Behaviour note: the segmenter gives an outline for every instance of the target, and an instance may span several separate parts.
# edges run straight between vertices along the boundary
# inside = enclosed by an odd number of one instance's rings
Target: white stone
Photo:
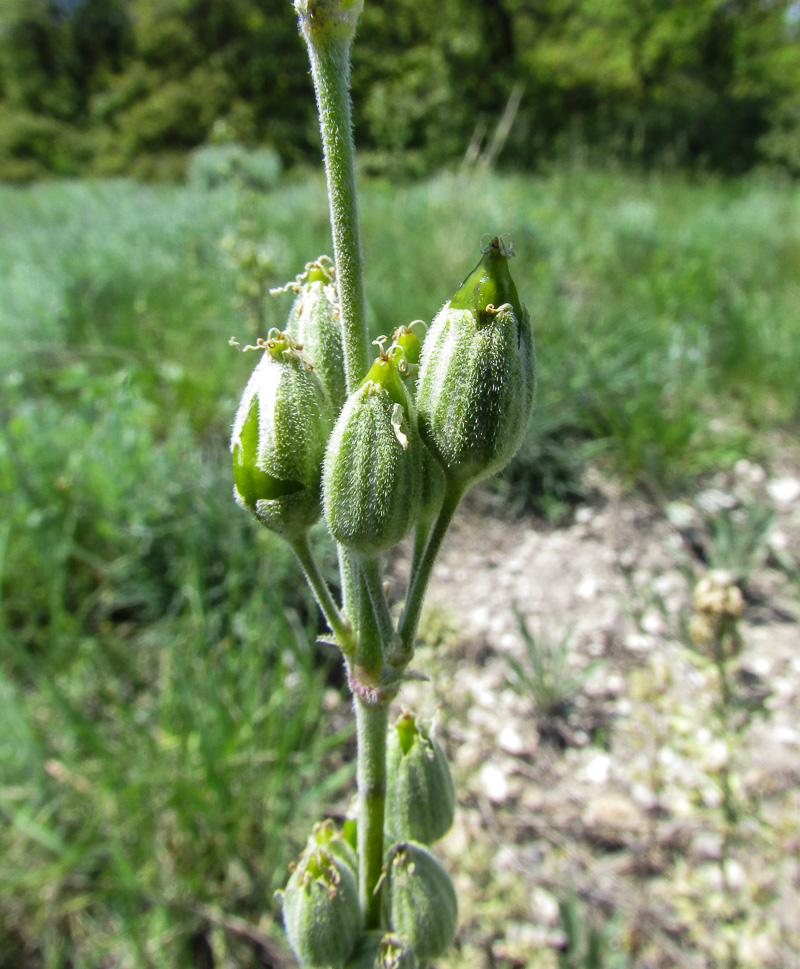
[[[611,764],[611,760],[609,756],[603,753],[598,753],[587,763],[584,769],[584,774],[588,781],[598,784],[604,784],[608,779],[610,772]]]
[[[656,635],[665,631],[665,626],[663,618],[660,612],[655,608],[651,608],[643,616],[641,622],[641,626],[644,632],[652,635]]]
[[[727,884],[729,888],[736,890],[743,888],[746,881],[746,873],[744,868],[738,860],[733,858],[727,858],[723,864]]]
[[[794,745],[800,745],[800,731],[787,726],[776,726],[772,733],[774,740],[779,743]]]
[[[697,519],[697,515],[695,511],[688,503],[680,501],[671,502],[667,507],[667,517],[671,524],[677,528],[681,529],[686,528],[695,523]]]
[[[490,763],[485,764],[480,773],[480,780],[488,799],[495,803],[501,803],[506,800],[508,793],[508,782],[502,770],[497,765]]]
[[[548,925],[554,925],[558,922],[559,916],[559,907],[558,902],[554,895],[539,886],[535,886],[531,893],[531,910],[533,918],[539,922]]]
[[[636,652],[643,652],[653,649],[656,644],[654,637],[647,634],[641,634],[631,633],[625,639],[625,646],[630,650]]]
[[[737,476],[742,479],[751,484],[758,484],[763,482],[766,478],[766,473],[762,467],[745,459],[741,459],[734,465],[734,470]]]
[[[771,497],[779,504],[790,504],[800,498],[800,481],[794,478],[788,477],[772,480],[767,486],[767,490]]]
[[[488,627],[490,619],[489,610],[486,606],[482,606],[473,610],[470,615],[470,625],[477,630],[483,630]]]
[[[587,575],[581,580],[576,589],[577,596],[585,601],[589,601],[595,598],[598,592],[599,584],[596,577],[592,575]]]
[[[518,756],[526,752],[527,745],[522,737],[515,727],[510,724],[506,724],[501,730],[498,739],[498,744],[502,750],[514,756]]]
[[[736,498],[729,493],[716,488],[712,488],[700,493],[697,497],[696,502],[703,510],[710,514],[716,514],[723,510],[734,508],[738,503]]]
[[[768,533],[767,538],[767,542],[770,548],[776,552],[781,552],[786,550],[789,545],[789,539],[785,532],[778,529],[771,529]]]
[[[691,853],[704,860],[716,860],[720,858],[722,853],[722,837],[718,832],[702,831],[694,835],[691,842]]]
[[[631,790],[631,796],[635,803],[646,810],[651,810],[657,806],[658,800],[656,796],[652,790],[641,782],[632,785]]]

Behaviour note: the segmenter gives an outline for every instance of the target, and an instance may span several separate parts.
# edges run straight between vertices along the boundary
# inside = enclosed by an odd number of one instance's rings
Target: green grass
[[[83,182],[0,189],[0,502],[0,968],[193,966],[192,939],[211,938],[221,964],[248,966],[252,953],[210,927],[209,909],[270,928],[272,890],[281,883],[293,847],[345,783],[329,719],[320,715],[325,673],[311,644],[319,620],[289,554],[233,506],[226,443],[237,399],[255,357],[226,346],[231,334],[246,343],[258,335],[234,301],[240,280],[219,242],[233,231],[263,244],[280,284],[329,247],[325,187],[317,178],[283,182],[240,206],[233,191]],[[519,254],[512,269],[535,322],[539,360],[538,409],[525,447],[501,483],[512,499],[557,514],[581,493],[580,470],[591,459],[660,497],[745,454],[763,456],[772,437],[800,418],[796,381],[800,365],[800,190],[761,179],[719,184],[574,170],[535,179],[443,176],[412,187],[366,184],[362,200],[369,311],[375,334],[416,318],[430,319],[477,260],[480,233],[510,231]],[[261,333],[286,319],[288,295],[267,302]]]

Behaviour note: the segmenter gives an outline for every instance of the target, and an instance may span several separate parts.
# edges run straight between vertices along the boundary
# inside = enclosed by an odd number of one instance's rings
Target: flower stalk
[[[265,351],[244,392],[231,441],[236,502],[290,544],[342,655],[353,699],[357,742],[357,818],[341,833],[316,828],[283,894],[283,914],[288,940],[301,965],[310,969],[379,969],[426,966],[453,942],[457,919],[456,894],[446,870],[425,845],[440,839],[452,825],[455,796],[445,754],[430,730],[405,711],[391,734],[392,748],[387,756],[390,707],[406,678],[427,679],[411,669],[422,606],[434,566],[461,498],[472,483],[500,469],[518,448],[533,401],[533,339],[528,316],[507,268],[510,246],[493,237],[479,264],[436,317],[423,346],[407,326],[397,326],[392,343],[381,337],[377,359],[370,360],[360,245],[349,88],[350,51],[363,0],[293,0],[310,58],[322,134],[335,264],[321,256],[287,286],[297,295],[285,332],[274,330],[257,346]],[[384,555],[414,530],[412,570],[400,622],[395,623],[384,583]],[[338,606],[312,553],[307,532],[321,515],[337,547],[342,598]]]

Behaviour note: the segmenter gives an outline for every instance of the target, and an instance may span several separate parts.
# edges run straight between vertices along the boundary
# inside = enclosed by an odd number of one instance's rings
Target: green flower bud
[[[503,468],[519,447],[532,411],[535,381],[535,354],[530,316],[521,302],[507,265],[511,251],[495,237],[478,265],[434,320],[424,343],[417,396],[420,434],[440,462],[448,479],[464,487]]]
[[[297,294],[287,322],[287,330],[303,348],[303,354],[313,365],[327,394],[334,411],[338,414],[347,396],[342,338],[335,282],[335,270],[328,257],[321,256],[314,262],[307,265],[292,287]]]
[[[349,397],[336,423],[325,454],[323,477],[323,497],[325,518],[331,535],[345,547],[362,554],[375,554],[398,544],[419,514],[422,449],[413,408],[392,356],[381,353],[359,388]]]
[[[446,755],[437,741],[408,713],[404,713],[389,734],[387,754],[386,830],[392,841],[414,841],[429,845],[444,836],[453,824],[455,801],[454,787]]]
[[[362,924],[356,879],[350,867],[324,847],[319,847],[304,854],[289,881],[283,899],[283,919],[288,941],[301,966],[311,969],[329,969],[342,966],[351,956],[362,931]]]
[[[454,939],[457,921],[457,901],[452,881],[441,863],[423,846],[413,843],[402,843],[394,846],[389,853],[386,863],[387,879],[382,891],[382,916],[384,921],[408,947],[419,962],[424,964],[444,953]]]
[[[322,460],[331,423],[327,401],[320,381],[289,336],[272,330],[268,339],[259,343],[264,349],[263,355],[248,381],[235,418],[231,440],[235,501],[254,515],[268,528],[289,539],[300,537],[319,516]]]

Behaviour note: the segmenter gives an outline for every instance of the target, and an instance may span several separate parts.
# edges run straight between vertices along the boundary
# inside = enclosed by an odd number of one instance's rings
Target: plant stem
[[[353,554],[343,546],[337,543],[337,549],[342,596],[342,610],[352,623],[355,623],[357,614],[357,586],[358,576],[357,569]]]
[[[432,526],[431,522],[427,521],[415,525],[410,574],[410,578],[414,576],[418,570],[423,557]]]
[[[379,687],[384,670],[383,648],[381,633],[376,621],[375,613],[367,584],[360,565],[357,565],[355,570],[357,583],[357,616],[356,620],[357,640],[353,674],[366,686]]]
[[[404,651],[412,651],[423,603],[429,580],[443,541],[452,519],[465,490],[464,485],[448,480],[441,509],[431,532],[427,545],[416,570],[411,576],[404,610],[399,623],[399,634]]]
[[[389,662],[396,661],[400,646],[399,638],[394,628],[383,585],[383,581],[379,558],[372,556],[360,556],[359,565],[371,602],[381,640],[382,652],[384,659]]]
[[[350,72],[349,53],[351,44],[331,39],[325,43],[314,43],[309,40],[308,47],[319,114],[324,153],[338,289],[341,308],[347,391],[352,394],[368,370],[368,350],[365,302],[358,218],[354,155],[349,88]]]
[[[354,702],[357,730],[358,756],[357,773],[358,795],[358,841],[360,902],[367,930],[378,928],[380,923],[380,894],[375,890],[380,879],[383,860],[383,834],[386,787],[386,739],[388,727],[389,703],[369,704],[356,695]]]
[[[306,534],[301,538],[291,543],[293,549],[299,561],[304,573],[325,618],[337,641],[345,654],[352,652],[354,647],[352,628],[341,615],[334,601],[315,560]]]

